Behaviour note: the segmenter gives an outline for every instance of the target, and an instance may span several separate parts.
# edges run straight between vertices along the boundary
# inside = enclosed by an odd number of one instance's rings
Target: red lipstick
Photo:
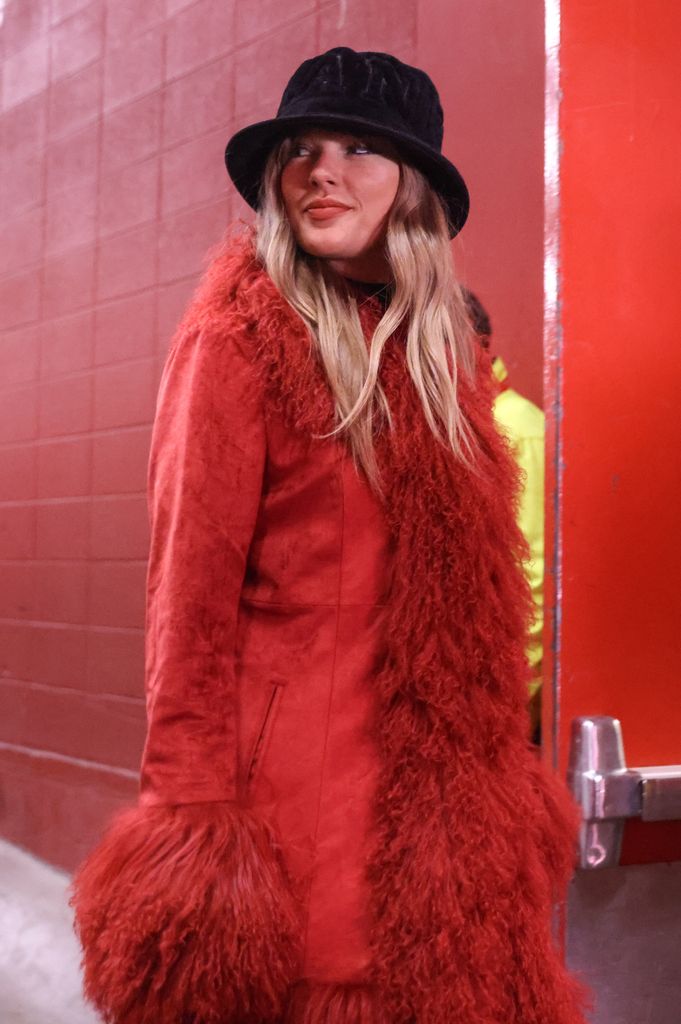
[[[348,210],[348,206],[339,202],[329,198],[325,199],[314,200],[305,208],[305,212],[314,220],[327,220],[335,216]]]

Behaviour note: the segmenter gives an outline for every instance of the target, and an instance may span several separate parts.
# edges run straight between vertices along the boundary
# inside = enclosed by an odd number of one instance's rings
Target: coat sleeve
[[[280,1020],[298,959],[299,915],[273,826],[237,801],[234,646],[239,599],[261,494],[266,446],[262,391],[242,340],[188,328],[176,335],[162,374],[151,441],[148,482],[151,535],[146,594],[145,669],[148,721],[139,804],[121,813],[75,875],[71,901],[82,946],[85,993],[108,1024],[162,1024]]]
[[[239,600],[261,495],[266,446],[262,393],[252,363],[235,340],[204,333],[182,337],[171,351],[161,379],[151,443],[148,478],[148,501],[151,533],[146,605],[146,686],[148,729],[141,774],[141,799],[146,804],[236,800],[237,749],[234,662],[234,644]]]

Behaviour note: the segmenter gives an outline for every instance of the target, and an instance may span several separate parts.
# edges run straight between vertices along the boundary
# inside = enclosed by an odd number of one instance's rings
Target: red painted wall
[[[538,398],[539,279],[536,185],[541,176],[539,111],[540,12],[534,0],[510,18],[507,5],[454,3],[288,0],[145,0],[35,0],[6,4],[0,35],[3,69],[0,117],[3,245],[0,249],[0,696],[0,832],[54,862],[70,868],[79,860],[114,807],[133,798],[144,732],[143,691],[144,590],[148,541],[145,478],[156,390],[169,339],[209,250],[228,220],[248,213],[229,185],[222,161],[224,144],[233,129],[275,112],[284,83],[300,61],[333,45],[385,50],[432,70],[447,106],[448,150],[470,180],[474,205],[466,243],[466,276],[490,305],[502,350],[529,391]],[[523,196],[508,207],[501,186],[511,173]],[[518,132],[509,130],[508,117],[528,102],[534,112],[518,116]],[[497,102],[513,83],[514,101]],[[458,40],[449,55],[447,38]]]
[[[622,720],[626,758],[631,765],[681,763],[681,704],[679,700],[681,547],[678,525],[681,490],[681,418],[677,389],[681,368],[681,300],[678,284],[678,239],[681,228],[678,181],[681,158],[679,49],[681,45],[681,8],[664,0],[628,3],[562,0],[560,222],[561,236],[559,350],[551,369],[551,386],[556,395],[562,445],[557,482],[560,513],[557,535],[562,565],[559,683],[560,691],[560,761],[565,766],[570,721],[575,715],[606,714]],[[681,834],[678,830],[668,856],[681,857]]]
[[[417,59],[438,84],[445,113],[444,151],[462,172],[471,192],[471,214],[454,250],[460,275],[479,296],[492,316],[494,346],[508,366],[513,386],[542,406],[542,346],[544,58],[543,1],[539,0],[422,0],[418,5]]]

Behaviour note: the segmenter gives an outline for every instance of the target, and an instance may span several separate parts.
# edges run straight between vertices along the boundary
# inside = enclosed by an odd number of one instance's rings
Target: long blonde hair
[[[449,446],[458,458],[468,462],[472,452],[472,434],[457,401],[457,373],[473,374],[472,332],[461,289],[455,277],[445,207],[420,170],[400,162],[400,181],[387,221],[385,252],[395,282],[391,300],[377,325],[368,347],[362,330],[356,300],[344,279],[323,259],[308,254],[298,246],[286,213],[280,189],[281,172],[290,152],[292,140],[285,137],[270,154],[263,177],[260,203],[255,225],[257,255],[276,287],[307,325],[325,371],[336,405],[336,427],[324,437],[347,434],[355,466],[361,466],[374,489],[381,494],[381,479],[373,442],[376,419],[393,425],[389,406],[378,376],[382,351],[397,326],[406,321],[406,357],[408,369],[422,403],[425,416],[436,440]]]

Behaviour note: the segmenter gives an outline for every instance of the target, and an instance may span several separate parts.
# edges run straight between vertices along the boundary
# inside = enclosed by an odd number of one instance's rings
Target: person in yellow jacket
[[[500,387],[494,403],[494,413],[498,426],[510,437],[518,463],[523,471],[524,483],[521,494],[518,521],[529,544],[530,558],[525,566],[534,599],[535,613],[527,652],[533,675],[529,687],[529,707],[533,742],[540,742],[542,666],[542,656],[544,552],[544,476],[545,420],[543,411],[528,399],[509,386],[508,373],[502,358],[495,354],[492,361],[493,372]],[[470,319],[479,341],[484,348],[490,349],[492,331],[490,318],[477,296],[465,288],[464,293]]]

